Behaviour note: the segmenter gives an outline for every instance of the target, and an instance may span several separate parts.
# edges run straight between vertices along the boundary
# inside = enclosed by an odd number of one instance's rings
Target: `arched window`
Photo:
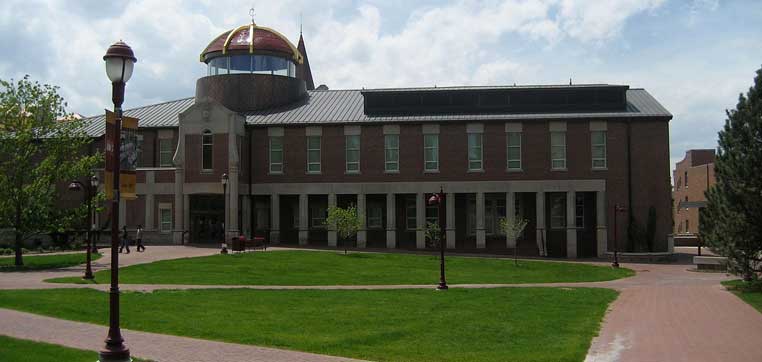
[[[212,161],[213,157],[213,136],[211,130],[204,130],[202,134],[202,171],[210,171],[213,169],[213,165]]]

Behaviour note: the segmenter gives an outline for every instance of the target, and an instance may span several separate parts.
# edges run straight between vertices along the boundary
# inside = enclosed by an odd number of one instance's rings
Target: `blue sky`
[[[257,24],[275,28],[297,42],[301,12],[304,35],[315,81],[334,89],[367,87],[569,83],[611,83],[645,88],[675,115],[670,125],[672,164],[682,157],[688,148],[715,148],[717,132],[725,120],[725,109],[734,107],[739,93],[746,92],[762,60],[762,1],[573,0],[503,1],[404,1],[400,0],[346,1],[172,1],[27,1],[5,0],[0,5],[0,45],[4,50],[0,62],[0,78],[5,79],[30,75],[33,79],[60,86],[71,112],[94,116],[110,105],[110,90],[101,58],[108,45],[121,38],[133,47],[139,60],[127,90],[125,107],[135,107],[194,95],[195,82],[205,71],[197,56],[208,42],[223,31],[249,21],[248,8],[255,6]]]

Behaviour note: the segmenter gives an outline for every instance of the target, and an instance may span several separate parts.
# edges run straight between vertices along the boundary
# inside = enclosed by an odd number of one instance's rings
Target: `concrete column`
[[[577,237],[576,222],[575,191],[568,191],[566,194],[566,234],[567,258],[577,258]]]
[[[545,193],[541,191],[536,193],[536,241],[538,246],[539,256],[547,256],[547,252],[545,247],[546,243],[545,216]]]
[[[240,229],[248,238],[252,238],[254,236],[251,227],[252,199],[247,195],[241,198],[241,220],[239,220],[240,225]]]
[[[362,193],[357,194],[357,212],[359,217],[361,221],[359,230],[357,234],[357,248],[365,248],[367,241],[366,215],[366,195]]]
[[[485,248],[486,246],[485,214],[485,194],[482,192],[477,192],[476,197],[476,248]]]
[[[156,208],[154,194],[145,194],[145,212],[144,229],[147,231],[154,231],[154,211]]]
[[[446,196],[445,207],[446,205],[446,228],[445,233],[446,243],[446,247],[453,250],[456,246],[456,238],[455,205],[455,193],[447,193]]]
[[[420,192],[416,194],[416,248],[421,249],[425,249],[425,205],[425,194]]]
[[[308,207],[309,207],[308,196],[307,194],[299,194],[299,202],[298,206],[299,210],[299,229],[298,233],[299,245],[308,245],[308,229],[309,223],[308,216],[309,218]]]
[[[396,248],[396,194],[392,193],[388,193],[386,196],[386,211],[387,215],[386,220],[386,247],[391,249]]]
[[[603,190],[596,192],[596,228],[597,250],[597,254],[599,257],[603,257],[607,251],[607,231],[606,218],[607,214],[606,205],[606,194]]]
[[[238,178],[239,174],[238,169],[231,167],[229,170],[228,195],[228,207],[227,218],[225,224],[227,231],[227,235],[226,240],[229,240],[233,237],[237,237],[239,234],[238,211],[239,207],[239,192],[238,190],[239,182]]]
[[[515,192],[506,192],[506,218],[509,223],[514,222],[516,218],[515,211]],[[506,235],[506,248],[513,248],[517,247],[517,243],[515,238],[511,238]]]
[[[337,233],[335,225],[327,225],[328,230],[327,235],[327,242],[329,247],[337,247]],[[336,193],[328,193],[328,201],[327,205],[329,209],[336,206]]]
[[[275,244],[280,243],[280,201],[278,194],[272,194],[270,201],[270,210],[271,214],[270,221],[270,243]]]
[[[185,207],[183,194],[184,176],[184,170],[180,167],[175,168],[174,207],[174,219],[175,221],[172,236],[174,244],[183,244],[184,242],[183,236],[185,228],[184,219],[184,214],[183,214]]]

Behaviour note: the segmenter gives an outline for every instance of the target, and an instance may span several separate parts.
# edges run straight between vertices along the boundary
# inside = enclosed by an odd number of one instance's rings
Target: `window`
[[[575,198],[575,226],[578,228],[584,228],[585,224],[585,220],[584,213],[585,215],[584,204],[584,194],[576,193]]]
[[[498,198],[485,196],[485,227],[487,235],[497,235],[501,233],[499,226],[499,220],[506,217],[506,198]]]
[[[483,170],[482,136],[482,133],[469,133],[468,136],[468,170],[473,171],[479,171]]]
[[[373,206],[368,208],[367,221],[367,227],[371,229],[381,229],[383,221],[383,208],[379,206]]]
[[[439,137],[438,134],[424,134],[424,171],[439,171],[438,156],[438,152],[439,148],[438,141]]]
[[[345,138],[345,147],[346,169],[347,173],[360,173],[360,135],[346,135]]]
[[[606,148],[606,131],[592,131],[591,134],[592,168],[597,169],[604,169],[607,167]]]
[[[159,139],[159,167],[173,167],[172,154],[172,139]]]
[[[549,194],[550,200],[550,227],[553,229],[562,229],[566,227],[566,195],[562,193],[553,193]]]
[[[325,222],[327,215],[327,210],[325,206],[314,206],[310,208],[310,214],[311,214],[310,218],[311,228],[321,228],[325,227]]]
[[[320,173],[321,169],[321,136],[307,136],[307,173]]]
[[[684,185],[687,189],[688,185],[688,175],[686,170],[684,173]]]
[[[170,206],[160,206],[159,210],[160,216],[159,214],[160,220],[160,231],[163,233],[167,233],[171,232],[172,228],[172,211]]]
[[[426,221],[427,226],[430,223],[438,225],[439,224],[439,220],[438,213],[439,209],[438,205],[428,205],[427,203],[425,211]]]
[[[407,198],[405,203],[406,215],[406,230],[416,230],[417,226],[416,219],[416,200],[413,198]]]
[[[211,171],[213,168],[213,136],[210,130],[204,130],[202,136],[202,171]]]
[[[386,134],[385,137],[385,171],[390,172],[399,172],[399,135],[395,134]]]
[[[559,169],[561,170],[566,169],[566,132],[551,132],[551,165],[552,169]]]
[[[270,136],[270,143],[269,160],[270,164],[269,173],[283,173],[283,138],[279,136]]]
[[[521,132],[507,132],[507,170],[522,170],[521,159]]]

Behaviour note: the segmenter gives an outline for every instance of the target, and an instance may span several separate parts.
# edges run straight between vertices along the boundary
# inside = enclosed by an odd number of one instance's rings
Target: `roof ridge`
[[[158,103],[146,105],[128,109],[123,110],[123,112],[132,111],[146,108],[159,106],[167,104],[186,100],[191,99],[196,97],[194,96],[190,96],[192,97],[187,97]],[[100,117],[103,115],[96,115],[92,116],[89,116],[82,119],[88,119],[93,118]]]

